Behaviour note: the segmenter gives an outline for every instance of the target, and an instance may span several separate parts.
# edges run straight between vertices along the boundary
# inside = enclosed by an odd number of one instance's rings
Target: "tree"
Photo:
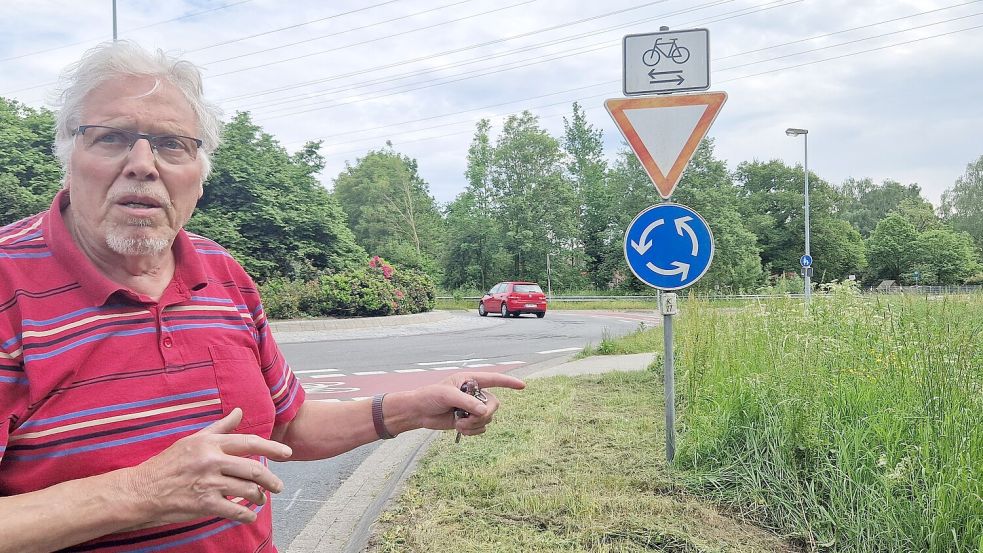
[[[917,232],[921,233],[926,231],[942,228],[942,222],[936,213],[931,203],[926,200],[919,198],[906,198],[890,213],[899,215],[912,224]]]
[[[914,245],[918,237],[918,231],[912,223],[899,213],[892,213],[878,223],[867,242],[867,258],[872,280],[891,279],[901,282],[903,274],[911,272],[915,259]]]
[[[370,152],[340,173],[334,182],[333,195],[347,215],[347,221],[359,244],[374,255],[378,255],[403,266],[422,269],[436,279],[439,275],[444,233],[442,217],[425,181],[417,174],[417,162],[390,149]]]
[[[977,251],[983,250],[983,155],[974,162],[968,164],[964,175],[958,178],[953,187],[943,192],[941,209],[943,220],[955,230],[969,233],[975,241]]]
[[[556,139],[540,128],[536,117],[527,111],[506,120],[494,150],[490,174],[498,205],[493,209],[502,226],[505,249],[511,257],[510,274],[515,278],[545,278],[546,253],[561,249],[574,241],[577,233],[576,214],[576,198],[572,188],[563,175],[563,154]]]
[[[47,209],[62,183],[62,171],[53,151],[54,135],[54,113],[45,109],[38,110],[22,105],[16,101],[0,98],[0,227],[7,224]]]
[[[946,229],[937,229],[922,233],[915,242],[916,259],[915,268],[921,273],[923,282],[927,284],[949,285],[962,283],[980,269],[979,256],[974,246],[972,237],[967,232],[956,232]]]
[[[321,271],[336,271],[362,264],[368,255],[355,242],[341,209],[314,176],[324,167],[316,143],[310,143],[292,157],[276,140],[253,123],[247,113],[238,113],[224,128],[222,143],[213,155],[213,170],[205,184],[203,196],[194,215],[188,225],[188,229],[213,239],[229,250],[260,283],[275,276],[306,279]]]
[[[792,168],[777,160],[765,163],[757,161],[740,163],[734,176],[739,190],[740,210],[750,230],[757,236],[764,267],[771,273],[798,272],[800,258],[804,251],[804,176],[801,166]],[[828,183],[810,173],[810,235],[818,281],[840,279],[861,269],[865,263],[862,240],[859,233],[837,223],[834,208],[838,193]]]
[[[851,178],[846,180],[839,189],[840,195],[836,199],[836,207],[840,217],[849,222],[859,231],[862,237],[866,238],[870,236],[878,222],[905,202],[928,205],[931,212],[931,205],[921,197],[921,190],[918,184],[903,185],[896,181],[888,179],[876,186],[869,178],[857,180]]]
[[[564,116],[563,147],[567,155],[565,167],[567,175],[577,199],[577,220],[579,224],[579,240],[583,247],[584,269],[591,278],[592,284],[596,287],[606,284],[599,269],[606,253],[605,236],[611,224],[610,216],[612,199],[605,181],[607,165],[603,157],[603,147],[602,132],[589,124],[581,106],[574,102],[572,116],[569,120]]]
[[[493,154],[493,148],[490,141],[490,122],[484,118],[477,125],[475,134],[468,152],[468,162],[465,174],[468,183],[465,191],[458,195],[448,207],[446,213],[447,244],[444,261],[444,285],[451,289],[465,287],[487,290],[497,278],[494,268],[501,252],[500,230],[492,211],[496,203],[495,192],[492,186],[490,173]]]

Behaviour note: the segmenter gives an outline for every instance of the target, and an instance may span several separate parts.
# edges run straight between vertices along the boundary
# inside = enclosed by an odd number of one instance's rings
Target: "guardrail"
[[[865,294],[903,294],[936,295],[966,294],[983,293],[983,286],[975,285],[963,286],[900,286],[884,289],[867,288],[861,291]],[[658,301],[658,295],[628,295],[624,296],[604,295],[578,295],[574,296],[554,295],[548,301],[555,302],[627,301],[650,301],[654,303]],[[764,294],[700,295],[700,299],[719,300],[763,300],[785,298],[803,298],[804,293],[786,293],[784,294]],[[480,300],[482,296],[464,296],[457,298],[450,296],[437,296],[437,300],[457,300],[476,301]],[[828,295],[821,292],[814,291],[812,297],[821,297]],[[685,293],[680,293],[681,299],[685,299]]]

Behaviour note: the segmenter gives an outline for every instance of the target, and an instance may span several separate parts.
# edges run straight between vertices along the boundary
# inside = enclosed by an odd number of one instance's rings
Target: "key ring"
[[[483,403],[487,403],[487,398],[482,391],[474,379],[469,379],[461,385],[460,390],[474,397]],[[470,417],[470,413],[463,409],[457,408],[454,410],[455,418],[457,419]],[[462,435],[460,431],[458,431],[455,439],[455,443],[459,443]]]

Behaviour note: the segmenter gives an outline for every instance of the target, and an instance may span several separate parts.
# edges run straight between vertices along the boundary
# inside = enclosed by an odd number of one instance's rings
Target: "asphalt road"
[[[478,317],[474,312],[460,313],[442,322],[394,327],[336,331],[299,342],[281,344],[285,357],[307,391],[309,401],[351,401],[363,399],[381,391],[409,389],[439,380],[456,371],[473,370],[502,372],[575,354],[588,345],[598,345],[605,336],[622,336],[644,325],[655,326],[662,318],[654,312],[623,313],[599,311],[552,311],[543,320],[531,315],[504,319],[499,316]],[[286,488],[273,501],[274,534],[277,546],[284,551],[324,502],[377,446],[376,442],[325,461],[298,463],[272,463],[272,470],[283,479]]]

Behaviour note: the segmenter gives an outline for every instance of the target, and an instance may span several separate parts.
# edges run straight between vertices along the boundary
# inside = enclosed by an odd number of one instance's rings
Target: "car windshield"
[[[542,293],[542,290],[539,285],[535,284],[516,284],[514,287],[514,291],[517,293]]]

